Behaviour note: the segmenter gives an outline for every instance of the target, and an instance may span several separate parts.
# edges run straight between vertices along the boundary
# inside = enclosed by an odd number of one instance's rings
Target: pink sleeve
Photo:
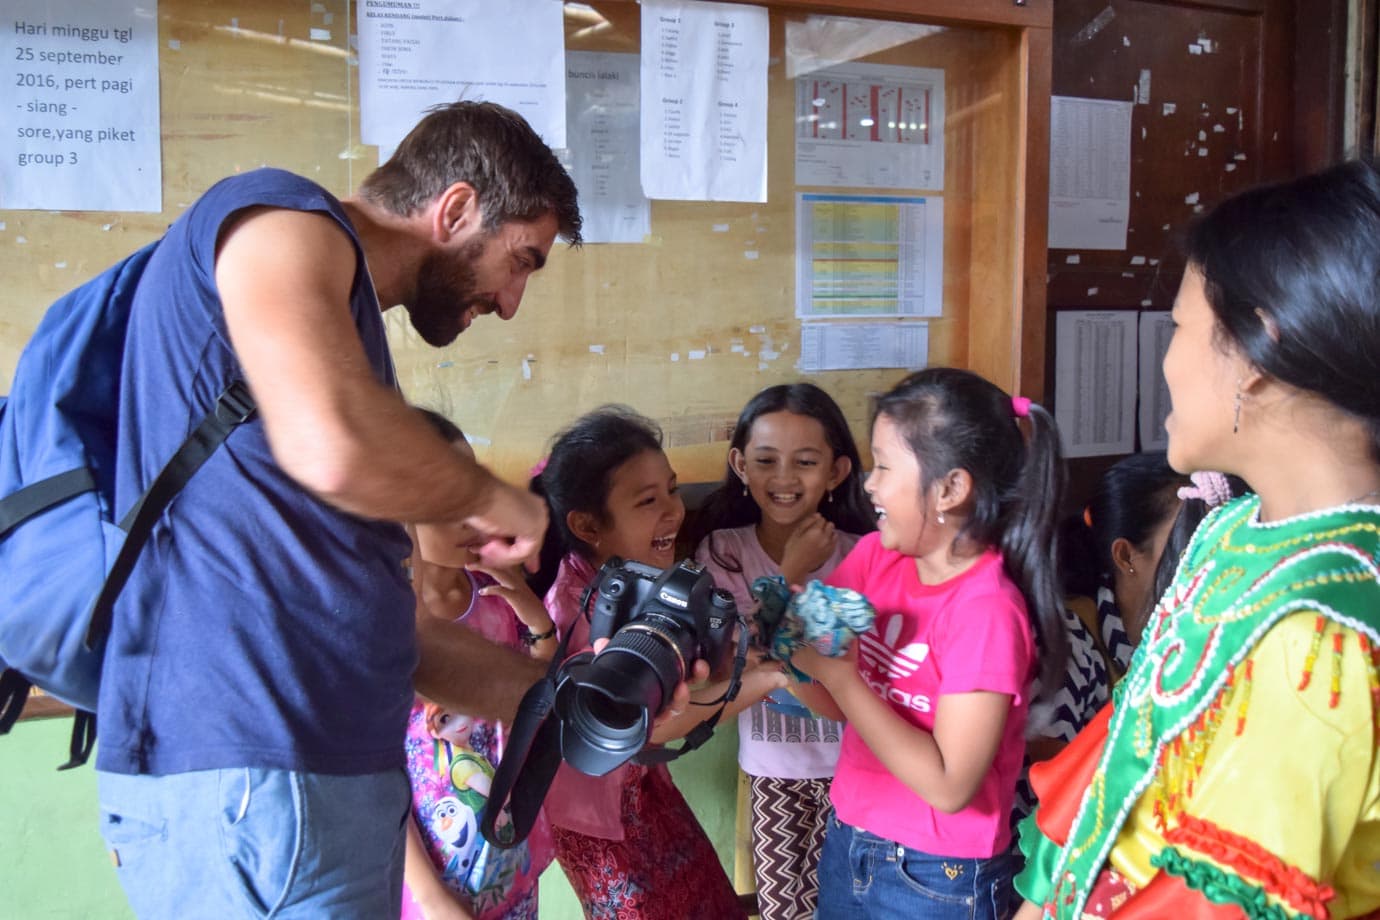
[[[940,665],[941,674],[939,691],[941,695],[981,691],[1010,694],[1017,705],[1023,699],[1029,676],[1033,649],[1030,628],[1024,606],[1012,598],[999,592],[977,596],[948,608],[943,624],[937,624],[936,635],[942,642],[942,646],[933,650]]]
[[[589,625],[580,609],[580,600],[586,586],[569,577],[568,569],[563,565],[556,579],[544,598],[544,602],[560,637],[564,637],[568,630],[574,629],[566,650],[569,655],[580,651],[589,645]]]
[[[706,536],[701,542],[695,552],[695,559],[712,577],[716,586],[732,594],[740,614],[747,615],[757,608],[757,600],[751,595],[747,572],[731,572],[727,570],[712,557],[711,544],[723,555],[726,551],[731,554],[736,547],[730,546],[729,531],[721,530]]]
[[[879,538],[875,532],[861,538],[839,564],[823,581],[830,586],[847,588],[866,594],[868,575],[873,566],[875,555],[880,546]]]

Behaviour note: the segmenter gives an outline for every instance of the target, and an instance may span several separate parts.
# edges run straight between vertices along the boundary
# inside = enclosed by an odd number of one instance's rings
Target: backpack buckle
[[[217,417],[228,424],[237,425],[249,420],[256,412],[256,404],[247,386],[243,381],[235,380],[218,397],[216,408]]]

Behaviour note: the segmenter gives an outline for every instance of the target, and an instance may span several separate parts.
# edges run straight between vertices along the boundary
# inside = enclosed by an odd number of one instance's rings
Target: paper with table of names
[[[404,3],[360,4],[358,14],[361,134],[364,143],[378,145],[382,163],[431,106],[463,99],[493,101],[521,113],[548,145],[556,149],[566,146],[565,60],[562,3],[558,0],[505,0],[504,4],[477,0],[410,0]]]
[[[1168,438],[1164,423],[1171,409],[1168,387],[1163,372],[1163,362],[1174,328],[1170,312],[1166,311],[1141,312],[1139,322],[1139,433],[1142,450],[1162,450],[1168,447]]]
[[[939,316],[942,312],[943,276],[943,202],[941,197],[855,196],[805,193],[797,196],[797,316],[804,318],[845,317],[908,317]]]
[[[801,328],[801,357],[798,368],[803,372],[877,368],[901,368],[916,370],[926,367],[928,354],[928,323],[920,320],[880,323],[803,322]]]
[[[643,194],[638,175],[639,156],[640,66],[637,54],[603,53],[570,51],[566,53],[567,73],[567,149],[560,154],[577,187],[583,222],[582,233],[585,243],[641,242],[650,230],[649,201]]]
[[[641,179],[645,196],[659,199],[765,202],[767,167],[766,131],[768,35],[768,14],[765,8],[731,4],[666,0],[643,0],[641,7],[642,88]]]
[[[1086,457],[1133,452],[1136,420],[1138,314],[1132,311],[1060,311],[1056,319],[1055,416],[1065,457]]]
[[[0,209],[98,210],[157,212],[162,210],[161,140],[158,70],[158,21],[156,0],[103,0],[8,0],[0,30],[0,79],[8,89],[0,108],[7,112],[0,142]]]
[[[800,185],[920,189],[942,189],[944,173],[945,82],[943,69],[861,64],[848,64],[812,72],[795,80],[796,114],[795,182]]]
[[[1132,102],[1054,96],[1051,102],[1049,249],[1120,250],[1126,249],[1130,196],[1130,161]]]

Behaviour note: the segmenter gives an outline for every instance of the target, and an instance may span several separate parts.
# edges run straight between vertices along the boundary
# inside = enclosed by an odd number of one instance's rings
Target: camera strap
[[[538,816],[547,792],[561,762],[559,721],[549,718],[554,706],[557,676],[566,656],[571,630],[565,630],[545,676],[528,689],[520,702],[503,754],[492,778],[489,796],[480,821],[480,830],[485,840],[497,847],[507,849],[519,845],[527,838]],[[512,823],[497,828],[497,821],[506,806]]]
[[[707,706],[718,705],[718,709],[710,716],[698,724],[685,736],[681,745],[675,748],[664,746],[644,749],[632,758],[633,762],[643,765],[651,765],[667,763],[703,745],[712,735],[725,710],[727,703],[735,699],[741,687],[742,676],[746,663],[749,640],[749,632],[746,622],[739,616],[738,623],[738,642],[735,651],[733,669],[728,685],[723,694],[715,700],[701,703],[692,701],[692,705]]]

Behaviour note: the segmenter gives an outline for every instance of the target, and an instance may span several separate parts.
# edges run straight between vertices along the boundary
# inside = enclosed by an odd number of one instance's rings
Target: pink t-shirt
[[[894,777],[851,726],[846,726],[831,795],[839,820],[931,855],[984,858],[1005,850],[1010,840],[1009,817],[1022,762],[1029,683],[1036,652],[1023,596],[1004,571],[1000,554],[989,551],[965,572],[941,584],[925,585],[919,579],[914,558],[884,549],[875,533],[865,536],[826,581],[864,593],[877,610],[873,628],[860,637],[858,669],[866,684],[912,725],[931,732],[940,695],[982,691],[1010,694],[1013,701],[993,763],[969,806],[954,815],[938,811]]]
[[[752,776],[792,779],[831,778],[838,758],[843,725],[830,719],[792,716],[760,701],[739,714],[739,763],[743,771]],[[749,618],[758,605],[749,588],[756,577],[781,575],[780,568],[763,549],[756,535],[755,524],[717,530],[701,541],[694,558],[709,571],[717,586],[732,593],[742,617]],[[838,565],[858,541],[858,536],[839,532],[834,552],[826,562],[807,576],[805,580],[822,579]],[[730,571],[714,559],[715,552],[721,559],[736,560],[741,571]],[[787,691],[778,691],[799,707]]]

